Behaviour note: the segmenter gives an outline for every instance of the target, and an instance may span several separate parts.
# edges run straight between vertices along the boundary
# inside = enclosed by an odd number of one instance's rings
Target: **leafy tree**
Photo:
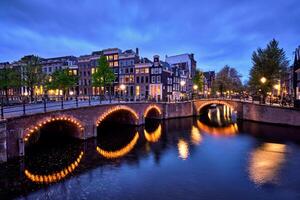
[[[112,69],[110,68],[105,56],[101,56],[98,60],[97,66],[94,73],[92,75],[92,85],[95,87],[99,87],[101,91],[101,88],[106,86],[111,86],[113,83],[115,79],[115,75]],[[111,89],[109,91],[110,97],[111,95]],[[101,92],[100,93],[99,95],[101,95]],[[108,87],[110,88],[112,87]]]
[[[20,87],[21,84],[20,73],[14,69],[7,67],[6,67],[0,70],[0,90],[4,92],[5,94],[7,104],[9,100],[9,89],[14,89]]]
[[[49,80],[45,87],[48,89],[58,89],[63,91],[63,94],[66,98],[68,89],[75,87],[78,81],[78,76],[71,74],[70,73],[68,69],[63,69],[61,70],[57,70],[51,75]]]
[[[252,57],[252,61],[253,65],[250,71],[250,75],[249,84],[251,92],[256,92],[261,91],[264,98],[267,93],[271,91],[273,87],[281,78],[287,70],[289,63],[286,57],[284,50],[281,48],[279,48],[279,42],[274,39],[269,43],[265,49],[258,48],[257,51],[253,52]],[[266,81],[262,83],[261,79],[264,77]]]
[[[222,96],[224,92],[229,91],[240,91],[242,88],[241,76],[237,71],[236,69],[227,65],[226,65],[216,74],[216,78],[213,84],[213,92],[220,92]]]
[[[199,90],[199,91],[203,91],[204,83],[204,77],[205,79],[204,74],[201,70],[196,70],[195,77],[194,75],[193,81],[194,85],[197,85]]]
[[[21,59],[22,67],[22,85],[26,87],[27,87],[28,90],[30,95],[30,99],[32,102],[33,98],[34,92],[34,87],[37,86],[41,86],[43,81],[44,81],[45,75],[42,71],[42,66],[40,62],[40,58],[36,56],[32,55],[28,56],[26,56]]]

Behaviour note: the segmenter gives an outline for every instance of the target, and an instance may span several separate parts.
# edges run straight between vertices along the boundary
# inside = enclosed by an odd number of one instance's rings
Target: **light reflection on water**
[[[124,127],[99,131],[99,138],[83,142],[81,145],[69,143],[67,147],[56,147],[50,151],[46,151],[39,147],[43,154],[34,149],[35,153],[27,152],[26,158],[14,165],[18,167],[0,167],[0,176],[5,178],[0,181],[0,199],[22,196],[28,199],[46,198],[51,199],[94,199],[101,196],[105,199],[244,199],[299,199],[300,191],[300,177],[298,173],[300,166],[300,146],[291,143],[300,141],[297,135],[297,129],[246,122],[241,123],[234,121],[231,115],[235,112],[228,107],[218,106],[209,110],[206,115],[198,119],[190,118],[151,122],[140,128],[132,127],[128,128]],[[287,197],[286,189],[292,191]],[[50,163],[57,161],[54,165]]]

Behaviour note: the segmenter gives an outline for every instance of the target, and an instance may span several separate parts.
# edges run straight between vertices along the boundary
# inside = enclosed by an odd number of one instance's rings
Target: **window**
[[[116,54],[112,57],[114,57],[114,60],[118,60],[118,55]]]
[[[109,66],[112,67],[113,67],[113,62],[109,62]]]
[[[125,70],[126,75],[127,74],[128,74],[129,71],[127,67]]]
[[[153,76],[152,75],[152,79],[151,82],[154,83],[155,83],[155,78],[157,77]]]
[[[141,83],[144,83],[144,76],[142,76],[141,79]]]
[[[149,68],[145,68],[145,73],[149,74],[147,73],[149,73]]]
[[[139,77],[136,77],[136,83],[139,83]]]
[[[161,77],[159,76],[157,76],[157,83],[161,83]]]
[[[148,81],[148,76],[146,76],[145,79],[145,83],[148,83],[149,79]]]
[[[133,68],[130,68],[130,73],[133,73]]]
[[[51,73],[52,71],[52,67],[49,67],[48,71]]]
[[[114,64],[115,67],[118,67],[118,61],[115,61]]]
[[[136,74],[139,74],[140,70],[138,69],[136,69]]]

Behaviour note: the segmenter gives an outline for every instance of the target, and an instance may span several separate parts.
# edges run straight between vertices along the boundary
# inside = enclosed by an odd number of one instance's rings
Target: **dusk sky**
[[[273,38],[277,39],[285,50],[289,60],[293,61],[293,52],[300,43],[300,0],[212,0],[208,1],[202,0],[197,1],[183,0],[153,0],[149,1],[135,0],[110,0],[106,1],[94,0],[67,0],[0,0],[0,62],[19,60],[23,55],[34,54],[45,58],[58,56],[89,54],[93,51],[111,47],[117,47],[123,50],[139,47],[141,56],[152,58],[153,54],[158,54],[164,59],[166,55],[171,55],[183,53],[195,53],[198,68],[205,70],[218,70],[226,64],[236,67],[243,76],[243,80],[247,79],[248,73],[251,66],[251,53],[259,47],[263,47]]]

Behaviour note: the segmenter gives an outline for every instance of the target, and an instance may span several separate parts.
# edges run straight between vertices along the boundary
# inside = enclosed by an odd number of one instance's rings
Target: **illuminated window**
[[[118,65],[118,61],[115,61],[114,64],[115,67],[119,66]]]
[[[113,56],[111,55],[109,55],[108,58],[108,60],[113,60]]]
[[[109,66],[112,67],[113,67],[113,62],[109,62]]]
[[[145,73],[149,73],[149,68],[145,68]]]
[[[136,74],[139,74],[140,70],[138,69],[136,69]]]
[[[114,57],[114,60],[118,60],[118,55],[116,54],[112,57]]]
[[[136,86],[136,94],[137,96],[140,95],[140,86]]]

